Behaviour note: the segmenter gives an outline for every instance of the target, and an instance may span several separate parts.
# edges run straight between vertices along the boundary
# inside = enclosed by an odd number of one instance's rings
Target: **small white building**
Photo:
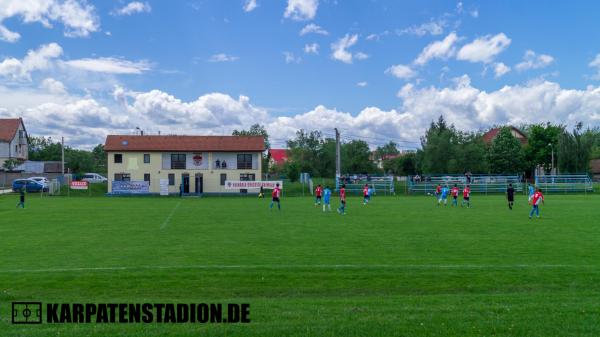
[[[8,159],[15,159],[20,161],[24,161],[28,159],[28,137],[22,118],[16,118],[12,119],[0,119],[0,170]]]

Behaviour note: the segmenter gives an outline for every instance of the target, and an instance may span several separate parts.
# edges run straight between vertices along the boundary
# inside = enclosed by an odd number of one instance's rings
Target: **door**
[[[197,173],[196,175],[195,173],[195,193],[198,194],[202,194],[203,192],[203,176],[201,173]]]
[[[190,188],[190,181],[189,174],[184,174],[182,175],[183,189],[183,193],[185,194],[189,194]]]

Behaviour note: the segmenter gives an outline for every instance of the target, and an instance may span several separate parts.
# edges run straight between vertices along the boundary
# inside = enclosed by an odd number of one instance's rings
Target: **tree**
[[[552,151],[557,149],[558,139],[559,135],[563,132],[564,127],[548,123],[544,124],[539,124],[531,125],[526,128],[528,135],[528,144],[525,149],[526,169],[533,171],[539,164],[548,171],[552,166]]]
[[[565,130],[559,135],[557,151],[558,162],[558,166],[561,172],[568,173],[581,173],[589,171],[589,163],[592,156],[592,152],[595,140],[595,136],[593,131],[589,130],[582,132],[583,125],[580,121],[573,130],[572,132]]]
[[[400,153],[395,142],[391,141],[390,142],[382,146],[378,146],[375,151],[376,159],[378,159],[382,160],[391,155],[396,155]]]
[[[300,176],[300,169],[297,163],[296,163],[292,161],[289,161],[284,164],[284,171],[288,179],[292,182],[298,181]]]
[[[524,152],[520,142],[517,138],[512,135],[511,128],[507,127],[502,127],[493,141],[489,149],[488,157],[491,173],[502,174],[509,174],[520,173],[524,168]]]
[[[269,135],[264,126],[259,124],[253,124],[249,130],[239,130],[235,129],[232,133],[233,136],[262,136],[264,139],[265,149],[270,149]],[[262,157],[262,165],[261,165],[263,173],[268,171],[269,167],[269,161],[270,159],[268,150]]]
[[[375,164],[370,159],[370,150],[368,145],[365,141],[359,140],[353,140],[349,142],[342,144],[341,148],[342,162],[342,172],[349,173],[371,173],[376,171]]]
[[[317,163],[322,143],[322,134],[318,131],[313,131],[307,132],[301,129],[296,132],[296,137],[287,141],[287,144],[289,151],[288,157],[290,161],[295,162],[298,166],[300,172],[307,172],[314,176],[318,174],[318,167]]]
[[[4,170],[9,171],[11,171],[21,163],[22,162],[16,159],[12,158],[10,159],[5,160],[2,166]]]
[[[425,135],[421,138],[422,152],[422,157],[421,168],[423,172],[430,173],[449,173],[449,163],[454,157],[454,148],[453,144],[456,140],[456,131],[454,126],[448,126],[441,115],[436,123],[432,122]]]
[[[233,136],[262,136],[264,137],[265,147],[266,149],[270,149],[269,135],[264,126],[259,124],[255,124],[251,126],[249,130],[234,130],[232,133]]]
[[[395,175],[416,175],[417,153],[407,153],[398,157],[386,160],[383,161],[383,167],[385,172],[391,173]]]

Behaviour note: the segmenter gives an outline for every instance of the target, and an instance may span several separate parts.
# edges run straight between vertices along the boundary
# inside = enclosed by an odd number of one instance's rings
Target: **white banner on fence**
[[[225,189],[259,189],[263,186],[263,189],[274,189],[277,183],[281,189],[283,185],[282,181],[231,181],[227,180],[225,183]]]

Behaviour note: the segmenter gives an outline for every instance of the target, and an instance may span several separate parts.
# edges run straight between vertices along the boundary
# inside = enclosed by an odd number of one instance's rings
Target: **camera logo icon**
[[[12,302],[12,324],[42,324],[42,302]]]

